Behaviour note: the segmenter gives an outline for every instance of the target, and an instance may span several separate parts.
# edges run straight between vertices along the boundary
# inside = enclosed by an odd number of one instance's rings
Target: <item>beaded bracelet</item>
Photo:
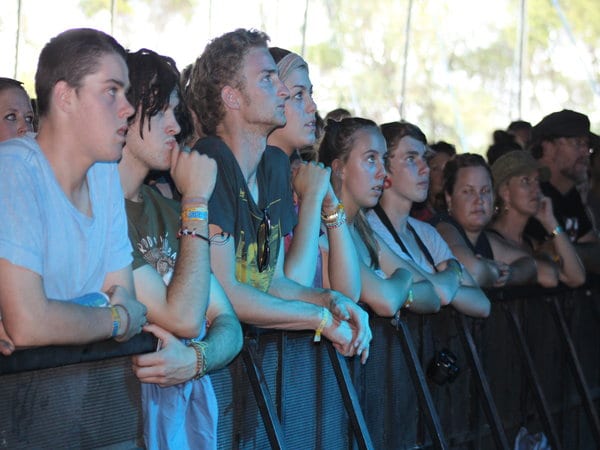
[[[330,316],[330,312],[327,308],[323,307],[321,313],[321,321],[318,327],[315,331],[315,336],[314,334],[313,342],[320,342],[321,340],[321,335],[325,327],[329,321]]]
[[[190,236],[198,238],[205,241],[209,246],[211,243],[211,239],[201,234],[197,231],[195,229],[191,230],[187,228],[183,228],[179,230],[177,234],[177,238],[181,238],[183,236]]]
[[[206,350],[208,344],[203,341],[198,341],[192,340],[189,344],[190,347],[192,347],[196,354],[196,371],[193,379],[197,380],[206,374],[208,363],[207,365]]]
[[[414,300],[414,295],[412,287],[408,292],[407,298],[403,306],[404,308],[409,309]]]

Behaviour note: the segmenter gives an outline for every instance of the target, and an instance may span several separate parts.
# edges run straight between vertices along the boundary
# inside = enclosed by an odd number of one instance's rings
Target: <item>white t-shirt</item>
[[[408,222],[412,227],[430,253],[436,266],[442,262],[451,259],[455,259],[448,245],[434,227],[425,222],[420,221],[412,217],[408,217]],[[394,252],[401,257],[405,259],[412,260],[411,256],[418,265],[429,273],[435,273],[435,269],[431,265],[423,252],[412,255],[407,255],[397,243],[392,235],[374,211],[370,210],[367,214],[367,218],[372,228],[390,248]]]
[[[106,274],[126,267],[132,260],[132,250],[127,234],[127,225],[123,195],[116,163],[96,163],[88,171],[87,178],[92,208],[92,217],[87,216],[75,208],[61,188],[48,161],[34,138],[29,136],[0,143],[0,197],[2,201],[0,211],[0,257],[41,275],[46,297],[57,300],[72,299],[101,289]]]

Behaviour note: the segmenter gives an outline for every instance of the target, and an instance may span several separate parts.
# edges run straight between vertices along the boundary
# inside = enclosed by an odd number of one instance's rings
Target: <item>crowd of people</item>
[[[0,191],[4,200],[0,223],[0,351],[3,355],[34,346],[77,344],[112,339],[123,342],[143,331],[158,337],[157,351],[132,357],[134,372],[141,382],[146,448],[216,448],[217,402],[208,374],[227,365],[241,350],[243,334],[258,328],[314,331],[314,340],[328,339],[341,354],[368,362],[370,340],[369,313],[398,319],[401,310],[419,314],[435,313],[448,305],[471,317],[488,318],[491,304],[483,289],[526,284],[580,286],[589,272],[600,272],[600,244],[596,228],[600,200],[597,162],[590,163],[591,150],[600,147],[586,115],[567,109],[550,114],[534,126],[521,120],[496,133],[487,155],[460,153],[448,142],[429,143],[419,126],[403,121],[378,124],[339,107],[321,119],[313,99],[309,65],[300,55],[269,45],[269,37],[261,31],[238,29],[211,40],[197,60],[180,73],[173,59],[148,49],[127,52],[113,37],[94,29],[72,29],[53,37],[41,52],[35,79],[35,104],[18,81],[0,77]]]

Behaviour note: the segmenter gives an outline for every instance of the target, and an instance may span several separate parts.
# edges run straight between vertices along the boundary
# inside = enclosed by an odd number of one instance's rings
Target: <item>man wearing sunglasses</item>
[[[549,182],[539,183],[543,193],[552,200],[553,210],[560,225],[550,236],[536,219],[531,218],[525,231],[528,235],[541,242],[552,239],[555,234],[565,232],[569,237],[588,272],[600,273],[600,243],[576,186],[579,183],[586,181],[590,163],[590,138],[592,137],[589,118],[585,114],[565,109],[548,115],[533,127],[530,151],[535,158],[540,160],[542,164],[550,169],[551,175]]]
[[[294,330],[315,330],[316,341],[323,334],[345,355],[359,354],[364,363],[367,359],[371,334],[366,313],[348,298],[335,291],[305,287],[286,278],[284,272],[283,236],[291,231],[295,221],[289,176],[289,160],[284,153],[266,144],[269,132],[287,123],[283,109],[290,93],[278,77],[277,67],[267,48],[268,36],[259,31],[239,29],[212,40],[194,65],[190,85],[192,110],[197,116],[206,137],[197,142],[194,149],[216,160],[218,173],[215,189],[209,203],[210,214],[209,223],[210,234],[229,233],[234,237],[223,245],[211,247],[211,267],[230,299],[241,321],[258,327]]]

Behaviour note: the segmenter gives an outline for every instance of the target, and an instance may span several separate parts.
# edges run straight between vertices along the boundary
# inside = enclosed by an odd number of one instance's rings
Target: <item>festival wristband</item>
[[[315,331],[315,336],[314,334],[313,342],[320,342],[321,340],[321,335],[324,329],[329,321],[331,314],[327,308],[323,307],[321,313],[321,321],[318,327]]]
[[[197,221],[208,221],[208,209],[205,205],[203,206],[199,206],[187,208],[183,208],[181,215],[182,222]]]

